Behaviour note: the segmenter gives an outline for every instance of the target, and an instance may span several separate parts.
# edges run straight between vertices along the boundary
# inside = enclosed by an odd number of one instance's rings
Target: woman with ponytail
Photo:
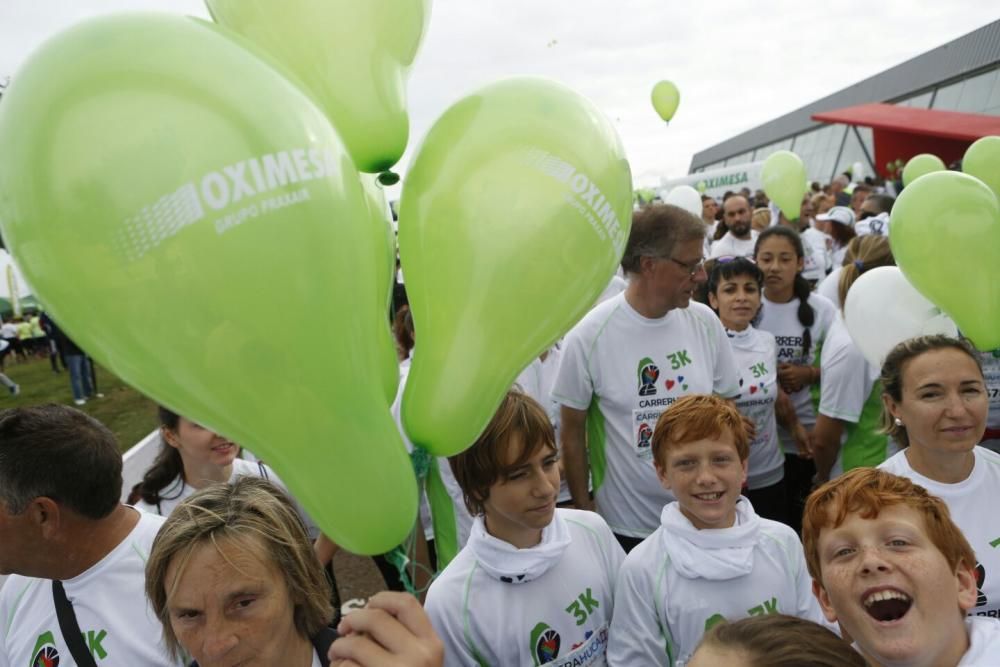
[[[811,292],[810,284],[802,274],[804,266],[804,250],[802,241],[797,231],[785,226],[771,226],[759,235],[755,248],[755,259],[765,278],[759,329],[774,334],[778,352],[778,383],[789,395],[799,421],[809,430],[815,425],[816,415],[811,389],[820,385],[819,353],[827,332],[835,317],[836,307],[826,299]],[[788,513],[790,525],[798,531],[805,499],[809,492],[815,471],[809,454],[787,430],[779,428],[779,435],[785,454],[785,477],[789,504]]]
[[[888,239],[879,235],[866,235],[850,241],[850,252],[854,260],[844,265],[839,282],[839,311],[824,344],[820,361],[822,380],[817,420],[810,436],[810,447],[813,453],[816,470],[815,484],[820,484],[856,467],[876,467],[892,454],[889,438],[880,429],[882,409],[881,397],[882,389],[878,380],[880,369],[869,363],[850,337],[842,313],[848,292],[860,276],[874,268],[894,265]]]

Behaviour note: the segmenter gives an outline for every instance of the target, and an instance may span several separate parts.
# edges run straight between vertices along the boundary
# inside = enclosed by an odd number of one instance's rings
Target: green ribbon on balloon
[[[383,364],[386,343],[375,331],[380,316],[385,321],[385,264],[373,260],[386,253],[384,232],[375,233],[360,178],[336,131],[308,96],[260,58],[253,46],[218,26],[195,19],[149,13],[111,16],[84,22],[48,41],[24,65],[0,105],[0,216],[4,237],[30,284],[65,331],[99,361],[152,399],[248,447],[272,466],[327,535],[352,552],[383,553],[403,541],[415,523],[417,493],[410,462],[387,405]]]
[[[612,125],[591,103],[563,85],[541,79],[515,78],[490,85],[457,102],[438,119],[421,145],[404,182],[399,219],[399,247],[417,339],[402,405],[403,424],[410,439],[438,456],[455,454],[470,446],[485,427],[518,373],[587,312],[611,277],[621,257],[631,226],[631,176],[622,145]]]
[[[940,158],[932,154],[925,153],[916,155],[909,160],[903,168],[902,173],[902,179],[904,187],[906,187],[913,183],[917,178],[930,173],[946,170],[946,166]]]
[[[334,124],[359,170],[374,173],[386,171],[402,157],[408,140],[409,124],[406,108],[406,81],[430,17],[430,0],[323,0],[319,2],[307,0],[205,0],[214,21],[244,36],[279,63],[308,91]]]
[[[794,220],[799,218],[803,199],[808,187],[806,169],[801,159],[795,153],[785,150],[780,150],[767,157],[762,168],[761,177],[764,190],[770,200],[774,201],[788,220]]]
[[[651,101],[654,109],[657,113],[665,122],[669,123],[672,119],[679,105],[680,99],[680,94],[675,84],[671,81],[663,80],[655,84],[651,92]]]
[[[979,349],[985,351],[1000,347],[1000,277],[996,274],[1000,263],[1000,204],[996,195],[980,180],[960,172],[943,171],[922,176],[903,190],[893,206],[890,243],[894,258],[908,280],[921,294],[947,314]]]
[[[981,138],[970,145],[963,157],[962,166],[962,171],[983,181],[1000,199],[1000,136],[987,136]]]

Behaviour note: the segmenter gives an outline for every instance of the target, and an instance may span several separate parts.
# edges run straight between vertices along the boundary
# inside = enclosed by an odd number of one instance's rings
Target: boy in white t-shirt
[[[596,513],[556,508],[559,485],[558,458],[553,428],[543,407],[517,389],[509,392],[485,431],[469,449],[451,458],[450,464],[475,520],[467,544],[437,578],[428,591],[425,606],[434,628],[445,644],[445,666],[488,665],[604,665],[614,598],[614,585],[624,554],[607,524]]]
[[[683,664],[693,653],[705,631],[717,623],[760,614],[782,613],[822,622],[821,612],[811,593],[809,577],[802,549],[795,532],[785,525],[759,517],[740,490],[747,478],[749,439],[741,415],[730,403],[714,396],[688,396],[677,401],[660,417],[653,438],[655,467],[662,484],[678,498],[663,508],[660,528],[628,554],[620,572],[615,598],[615,612],[609,637],[608,658],[609,665]]]
[[[946,504],[906,478],[873,468],[857,468],[818,488],[808,500],[803,521],[803,542],[815,593],[829,622],[838,622],[870,663],[903,667],[950,667],[995,666],[1000,658],[1000,620],[984,617],[965,617],[977,600],[975,556],[969,542],[951,519]]]

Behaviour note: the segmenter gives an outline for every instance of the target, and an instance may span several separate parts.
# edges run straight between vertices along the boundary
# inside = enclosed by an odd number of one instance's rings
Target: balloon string
[[[405,590],[411,594],[418,597],[427,590],[437,573],[418,561],[416,557],[417,530],[422,530],[418,515],[418,519],[414,529],[402,544],[396,547],[385,555],[386,560],[396,567]],[[421,491],[424,487],[433,458],[427,450],[419,446],[415,446],[410,454],[411,464],[418,483],[418,505]],[[414,582],[418,573],[424,574],[427,578],[427,585],[418,588]]]

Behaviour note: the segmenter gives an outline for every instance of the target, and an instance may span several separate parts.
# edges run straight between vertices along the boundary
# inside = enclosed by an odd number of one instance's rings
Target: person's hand
[[[795,364],[782,363],[778,365],[778,380],[782,388],[785,392],[790,394],[798,391],[812,383],[815,376],[813,367]]]
[[[803,425],[799,421],[792,427],[791,431],[797,450],[797,454],[800,458],[807,459],[813,458],[813,454],[809,434]]]
[[[371,598],[365,608],[355,611],[344,617],[336,631],[341,635],[330,647],[328,655],[332,667],[441,667],[444,659],[444,645],[435,633],[428,617],[416,599],[407,593],[381,592]]]

